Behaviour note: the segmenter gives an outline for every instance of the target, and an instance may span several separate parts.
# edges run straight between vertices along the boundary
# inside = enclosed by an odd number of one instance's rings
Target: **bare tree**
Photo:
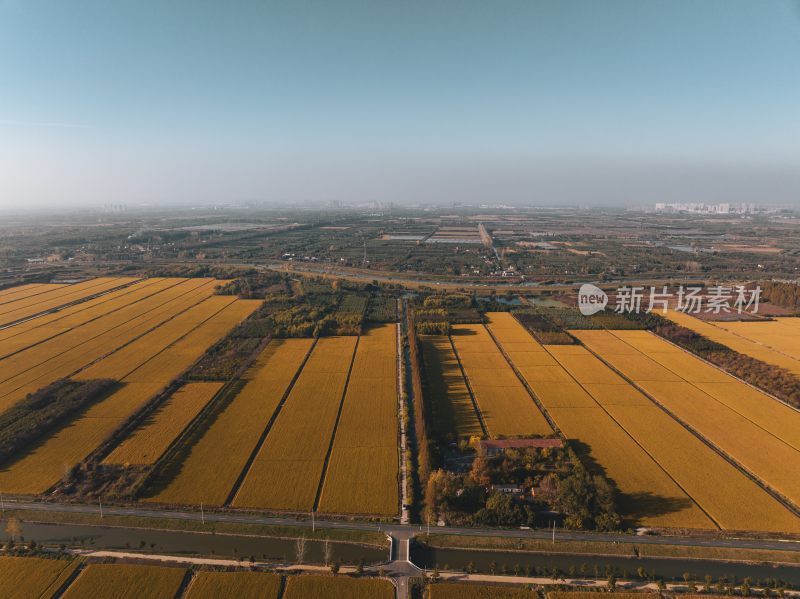
[[[332,550],[329,539],[326,539],[323,544],[323,554],[324,562],[325,566],[328,566],[331,560],[332,554]]]
[[[296,539],[295,545],[296,553],[296,560],[298,564],[302,564],[304,561],[306,550],[306,539],[304,536]]]

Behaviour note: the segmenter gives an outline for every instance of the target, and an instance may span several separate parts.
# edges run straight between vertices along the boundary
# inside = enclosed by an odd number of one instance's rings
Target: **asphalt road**
[[[761,539],[715,536],[674,536],[646,535],[638,536],[623,534],[567,531],[556,530],[555,541],[571,541],[625,543],[640,545],[668,544],[701,547],[724,547],[770,549],[789,551],[800,551],[800,540],[784,539]],[[411,525],[325,520],[316,519],[315,524],[316,528],[370,531],[387,533],[396,538],[409,538],[426,532],[428,528],[418,525]],[[210,512],[206,510],[204,514],[205,521],[286,526],[312,527],[311,520],[288,517],[272,517],[240,512]],[[430,532],[461,536],[486,536],[491,537],[552,539],[552,531],[482,528],[435,527]],[[100,507],[96,504],[77,504],[34,502],[5,498],[4,508],[37,511],[100,514]],[[103,506],[103,515],[133,516],[201,521],[201,511],[158,510],[135,507]]]

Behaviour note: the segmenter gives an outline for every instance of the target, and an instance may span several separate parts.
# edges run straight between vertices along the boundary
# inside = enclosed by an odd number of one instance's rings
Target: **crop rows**
[[[125,465],[131,464],[150,465],[154,464],[174,440],[210,401],[221,387],[223,383],[207,382],[185,384],[167,400],[105,459],[103,463]]]
[[[317,576],[293,576],[288,577],[283,599],[394,599],[396,590],[390,581],[383,579],[374,580],[343,577]]]
[[[172,318],[180,312],[208,298],[212,291],[210,281],[202,282],[187,281],[145,300],[129,305],[88,324],[74,329],[60,336],[25,350],[2,361],[2,381],[0,385],[0,410],[7,408],[30,392],[84,368],[96,360],[113,353],[124,344],[133,341]]]
[[[132,282],[136,280],[132,278],[98,278],[81,283],[60,288],[47,293],[26,298],[0,305],[0,326],[8,324],[64,305]]]
[[[185,595],[185,599],[278,599],[281,587],[281,576],[273,573],[250,571],[222,572],[217,571],[200,571],[195,574]]]
[[[0,291],[0,305],[15,301],[24,298],[44,293],[67,286],[63,284],[38,284],[28,284],[7,288]]]
[[[209,313],[202,303],[186,312],[183,316],[194,314],[195,318],[187,317],[181,329],[173,331],[166,341],[157,329],[128,347],[137,346],[135,362],[131,366],[120,365],[124,371],[110,371],[106,376],[123,381],[123,387],[109,397],[88,409],[84,414],[58,431],[21,458],[0,470],[0,485],[9,492],[29,494],[41,493],[58,481],[69,468],[83,460],[103,442],[124,422],[164,388],[167,383],[181,374],[186,367],[201,356],[216,339],[235,326],[258,306],[258,302],[250,301],[221,302],[215,297],[208,300],[217,311]],[[148,377],[141,374],[154,371],[158,376]],[[120,375],[135,367],[130,377]],[[207,335],[209,329],[214,332],[214,336]]]
[[[347,388],[339,424],[336,430],[319,506],[320,512],[370,514],[391,516],[397,514],[399,509],[398,488],[398,463],[397,332],[397,325],[383,325],[367,329],[360,338]]]
[[[716,371],[713,376],[728,377],[728,382],[703,382],[710,367],[694,356],[649,333],[622,331],[575,331],[576,335],[592,350],[638,385],[679,419],[740,464],[756,477],[797,504],[800,499],[800,480],[793,474],[800,465],[800,453],[794,446],[800,426],[800,414],[733,378]],[[647,347],[647,356],[598,350],[598,339],[606,349],[622,348],[625,352]],[[648,373],[643,367],[643,359],[652,363],[654,373]]]
[[[490,435],[523,435],[538,434],[547,435],[553,432],[546,420],[483,325],[458,325],[453,328],[452,338],[457,354],[474,394],[477,404]]]
[[[314,505],[326,458],[332,438],[356,344],[356,337],[332,337],[319,340],[290,393],[284,406],[278,415],[265,443],[253,462],[233,502],[234,506],[299,511],[310,511]]]
[[[474,584],[442,583],[432,584],[429,588],[429,599],[535,599],[538,595],[534,591],[520,588],[511,588],[500,586],[481,586]]]
[[[65,583],[80,563],[76,560],[31,558],[17,557],[0,557],[0,596],[4,599],[27,599],[34,597],[48,599]]]
[[[245,376],[246,385],[213,421],[198,440],[187,449],[179,464],[179,472],[169,480],[160,481],[161,488],[150,496],[147,500],[166,503],[222,505],[227,498],[296,373],[302,364],[312,344],[310,339],[272,340]]]
[[[433,412],[433,421],[437,436],[448,439],[452,442],[458,439],[483,434],[483,430],[450,340],[448,336],[426,335],[420,337],[425,368],[426,400],[430,405]]]
[[[781,341],[787,337],[787,327],[785,323],[793,319],[783,318],[779,321],[772,321],[764,323],[717,323],[707,322],[681,312],[669,311],[666,316],[674,322],[698,333],[711,340],[726,346],[735,351],[766,363],[786,369],[795,374],[800,374],[800,358],[783,353],[787,348],[778,349],[782,345]],[[771,336],[767,331],[775,325]],[[771,338],[776,332],[779,339]]]
[[[120,564],[89,564],[70,585],[63,595],[64,599],[135,599],[174,599],[187,574],[186,569],[142,565]]]

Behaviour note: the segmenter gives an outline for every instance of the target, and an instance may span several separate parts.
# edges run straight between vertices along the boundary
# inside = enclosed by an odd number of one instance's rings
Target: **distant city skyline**
[[[641,206],[672,203],[800,205],[800,2],[789,0],[543,0],[403,2],[347,0],[340,2],[133,2],[0,0],[0,209],[147,204],[160,205],[259,202],[361,202]]]

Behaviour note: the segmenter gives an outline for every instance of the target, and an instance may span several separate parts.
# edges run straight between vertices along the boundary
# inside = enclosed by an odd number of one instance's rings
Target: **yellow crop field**
[[[211,309],[218,309],[220,322],[214,325],[208,323],[197,326],[192,309],[168,322],[172,325],[181,317],[181,329],[171,329],[172,339],[188,334],[182,341],[188,340],[188,348],[177,344],[162,351],[165,341],[162,335],[162,346],[155,342],[148,344],[148,334],[130,345],[140,344],[138,361],[145,361],[143,368],[147,368],[151,361],[156,361],[159,376],[151,378],[141,377],[137,380],[122,378],[124,386],[107,398],[92,406],[79,418],[63,427],[25,455],[0,469],[0,483],[10,492],[29,494],[42,493],[58,481],[69,468],[83,460],[113,433],[124,422],[195,360],[216,340],[257,307],[254,302],[243,302],[243,307],[237,307],[238,301],[226,302],[220,311],[218,302],[212,302]],[[206,318],[214,314],[201,304],[195,308]],[[202,330],[206,326],[212,327],[213,336]],[[80,372],[76,379],[91,378]],[[118,373],[110,378],[121,378],[122,373]],[[191,335],[192,329],[196,329],[197,337]]]
[[[86,282],[68,286],[43,294],[0,305],[0,326],[76,301],[114,288],[135,281],[133,278],[99,278]]]
[[[0,597],[7,599],[49,598],[61,587],[72,574],[79,564],[79,560],[48,559],[29,557],[0,557]]]
[[[397,325],[372,326],[360,337],[347,388],[340,418],[335,434],[318,508],[320,512],[370,514],[391,516],[399,513],[398,480],[398,424]]]
[[[760,343],[792,358],[800,360],[800,318],[780,318],[772,321],[750,322],[720,322],[718,326],[741,337]]]
[[[596,407],[597,405],[595,401],[587,391],[579,384],[573,380],[555,381],[537,381],[529,382],[529,384],[538,398],[546,409],[558,407]]]
[[[192,282],[175,286],[155,296],[118,310],[84,326],[78,327],[63,334],[12,356],[0,362],[3,380],[0,384],[0,412],[24,397],[25,388],[38,389],[58,379],[72,375],[94,361],[113,353],[124,344],[132,341],[165,322],[179,312],[206,299],[212,290],[209,284]],[[98,374],[94,371],[84,378],[122,378],[121,373]]]
[[[786,369],[795,374],[800,374],[800,359],[784,353],[764,344],[762,339],[756,341],[749,337],[748,332],[750,326],[760,326],[762,323],[715,323],[703,321],[690,315],[681,312],[669,311],[666,316],[671,320],[735,351],[764,362]],[[781,334],[785,335],[787,330],[786,321],[793,319],[781,319],[773,323],[780,327]]]
[[[302,575],[288,577],[283,599],[394,599],[396,590],[390,581],[383,579],[363,579],[342,577]]]
[[[223,384],[218,382],[200,382],[185,384],[161,406],[138,428],[104,459],[104,463],[125,465],[130,464],[154,464],[174,440],[211,400]]]
[[[301,511],[308,511],[313,508],[344,392],[357,341],[356,337],[332,337],[319,340],[276,419],[261,449],[252,464],[233,502],[235,506]]]
[[[713,522],[699,509],[695,503],[664,471],[600,406],[592,408],[553,408],[548,411],[567,438],[579,442],[578,450],[587,449],[593,458],[602,466],[621,492],[620,505],[622,513],[643,525],[685,528],[710,529],[716,528]]]
[[[426,382],[427,394],[426,401],[432,408],[434,425],[440,437],[454,439],[484,434],[471,397],[448,336],[420,335]]]
[[[583,347],[551,345],[546,347],[547,351],[552,354],[562,367],[568,371],[580,383],[585,384],[589,383],[610,384],[622,384],[626,382],[622,378],[597,359]]]
[[[281,583],[280,575],[265,572],[247,571],[226,572],[208,571],[199,571],[192,580],[185,596],[186,599],[278,599],[280,593]]]
[[[800,520],[792,513],[759,486],[739,471],[657,406],[627,406],[611,405],[606,408],[611,415],[680,485],[722,528],[730,530],[748,530],[778,532],[800,532]]]
[[[180,588],[187,573],[185,569],[155,566],[123,564],[89,564],[79,575],[62,596],[66,599],[143,599],[173,599]]]
[[[169,286],[164,279],[147,279],[120,290],[114,291],[100,297],[40,317],[0,331],[0,359],[13,353],[54,337],[141,299]]]
[[[453,328],[452,340],[458,357],[462,365],[489,433],[495,435],[551,434],[552,430],[526,389],[504,357],[484,326],[480,325],[458,325]]]
[[[67,286],[63,284],[28,284],[7,288],[0,291],[0,305],[8,303],[23,298],[44,293],[56,289]]]
[[[733,400],[718,392],[719,400],[703,391],[700,387],[681,378],[677,381],[652,380],[629,368],[633,356],[626,354],[599,354],[608,362],[639,385],[650,395],[679,419],[740,464],[756,477],[797,504],[800,500],[800,479],[792,474],[800,467],[800,452],[794,447],[758,425],[747,417],[758,418],[765,424],[765,415],[759,413],[751,395],[750,401],[740,399],[742,393],[752,394],[753,389],[741,383],[741,392],[729,388]],[[771,405],[771,410],[782,409],[784,419],[800,423],[800,414],[763,395],[764,406]],[[682,352],[683,361],[677,364],[689,364],[700,360],[687,352]],[[582,331],[574,331],[575,335],[583,339],[589,348],[596,351],[594,341],[585,339]],[[616,332],[602,331],[607,336],[623,341]],[[633,349],[638,340],[629,337],[628,346]],[[743,412],[748,405],[752,407],[752,414]],[[653,335],[654,341],[650,342],[649,347],[660,340]],[[676,366],[676,377],[682,371]],[[653,353],[656,359],[663,354]],[[741,412],[730,406],[735,405]]]
[[[429,588],[429,599],[535,599],[538,595],[533,591],[520,588],[513,588],[505,586],[486,586],[474,584],[442,583],[432,584]]]
[[[227,498],[259,439],[313,343],[311,339],[287,339],[271,341],[245,376],[247,384],[213,421],[196,443],[190,447],[177,475],[170,480],[160,482],[160,487],[146,500],[165,503],[221,505]]]

